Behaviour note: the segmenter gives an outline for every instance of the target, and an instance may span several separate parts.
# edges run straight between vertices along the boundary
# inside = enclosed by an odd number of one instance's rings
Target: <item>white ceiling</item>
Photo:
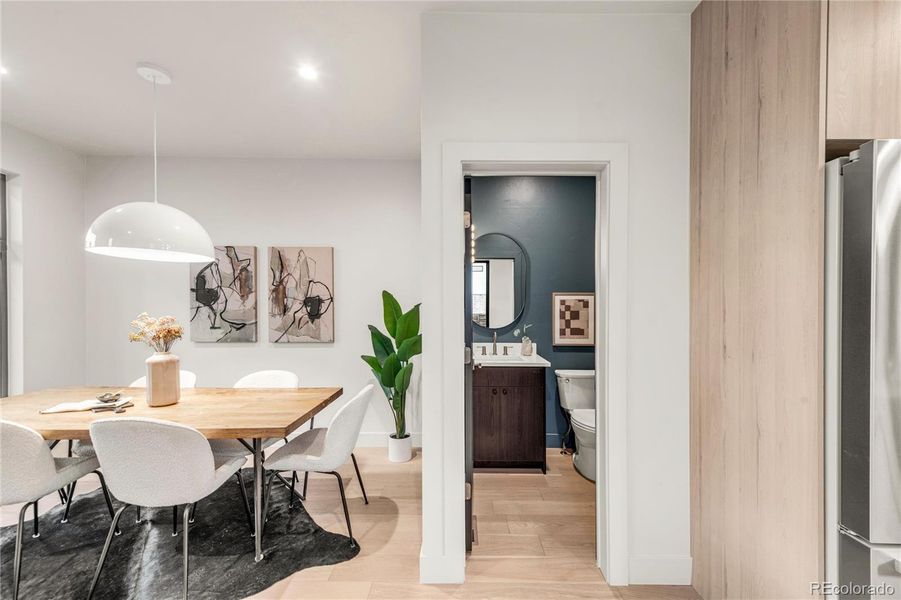
[[[690,13],[698,0],[667,1],[523,2],[1,2],[2,38],[0,61],[9,72],[0,81],[2,120],[89,155],[146,155],[151,148],[152,86],[135,74],[135,64],[144,60],[164,66],[173,75],[173,85],[159,88],[160,154],[171,156],[363,158],[419,157],[420,17],[424,11],[444,10],[532,12],[593,12]],[[311,62],[321,70],[319,82],[306,82],[295,74],[300,62]]]

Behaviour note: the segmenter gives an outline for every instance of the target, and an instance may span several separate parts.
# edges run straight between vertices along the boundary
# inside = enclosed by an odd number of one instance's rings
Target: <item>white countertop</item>
[[[493,350],[493,343],[479,343],[473,344],[473,359],[476,367],[530,367],[547,368],[551,367],[551,363],[538,354],[537,345],[533,343],[533,353],[529,356],[521,356],[521,343],[497,342],[497,355],[492,354]],[[508,351],[504,355],[504,347]]]

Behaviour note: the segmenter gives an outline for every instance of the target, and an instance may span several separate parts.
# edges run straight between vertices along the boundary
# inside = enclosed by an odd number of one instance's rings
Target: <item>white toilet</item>
[[[574,466],[583,476],[592,481],[596,481],[596,413],[595,370],[555,370],[561,404],[569,416],[575,439],[575,452],[573,456]]]

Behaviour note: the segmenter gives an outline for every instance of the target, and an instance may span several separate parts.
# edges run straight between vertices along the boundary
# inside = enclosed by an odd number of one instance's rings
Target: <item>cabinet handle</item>
[[[502,394],[505,395],[507,395],[508,391],[506,388],[503,388],[502,390]]]
[[[497,395],[497,388],[493,388],[492,390],[492,394],[495,395]]]

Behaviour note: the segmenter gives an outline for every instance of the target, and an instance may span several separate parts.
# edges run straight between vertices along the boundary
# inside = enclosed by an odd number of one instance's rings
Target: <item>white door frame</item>
[[[426,262],[440,265],[439,273],[424,272],[423,332],[427,351],[423,355],[423,535],[419,576],[423,583],[460,583],[465,577],[463,348],[464,342],[462,265],[464,261],[463,211],[463,172],[483,171],[521,173],[532,172],[597,174],[598,187],[596,289],[600,298],[597,333],[596,358],[598,410],[597,561],[610,586],[629,584],[627,440],[628,414],[628,144],[622,143],[443,143],[440,208],[423,213],[423,230],[441,232],[440,240],[424,240],[424,252],[438,259]]]

